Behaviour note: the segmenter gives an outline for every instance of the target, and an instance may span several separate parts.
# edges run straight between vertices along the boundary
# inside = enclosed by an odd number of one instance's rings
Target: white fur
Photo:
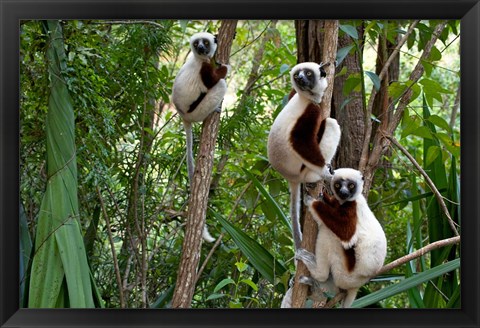
[[[192,48],[192,52],[185,63],[179,71],[175,79],[173,86],[172,100],[178,112],[185,121],[192,122],[201,122],[211,113],[219,108],[227,90],[227,86],[224,79],[220,79],[216,85],[209,90],[205,86],[202,81],[200,74],[200,70],[204,61],[209,62],[213,56],[217,47],[214,41],[214,35],[203,32],[195,34],[191,37],[190,42]],[[206,38],[210,39],[211,49],[207,56],[199,56],[193,49],[193,42],[198,38]],[[189,108],[192,103],[197,100],[202,92],[207,94],[193,112],[188,113]]]
[[[188,176],[191,184],[194,172],[194,161],[192,149],[193,140],[192,131],[192,122],[199,122],[204,121],[206,117],[216,110],[220,110],[221,104],[227,89],[226,80],[221,78],[210,90],[203,84],[200,73],[203,62],[210,62],[215,53],[217,46],[214,35],[204,32],[193,34],[190,40],[190,45],[192,52],[187,59],[185,63],[179,71],[174,81],[172,93],[172,100],[184,123],[184,127],[186,134],[187,160]],[[210,50],[208,54],[204,55],[200,55],[194,50],[193,43],[198,39],[208,39],[210,44]],[[198,99],[201,93],[207,93],[203,99],[191,113],[187,113],[191,104]],[[211,243],[215,240],[210,234],[205,224],[202,235],[204,240]]]
[[[271,128],[268,139],[267,149],[269,161],[274,168],[289,182],[291,195],[290,212],[292,222],[293,234],[295,249],[299,248],[302,237],[299,221],[299,210],[300,190],[299,183],[312,182],[318,182],[330,176],[329,170],[327,165],[320,167],[310,162],[294,150],[290,141],[291,132],[299,118],[300,118],[309,104],[313,102],[317,104],[321,101],[324,92],[327,86],[327,81],[325,77],[321,77],[319,64],[309,62],[299,64],[292,68],[290,73],[291,77],[291,83],[297,92],[290,100],[276,118]],[[327,118],[325,129],[323,136],[318,146],[325,160],[325,164],[330,164],[335,154],[341,135],[340,127],[335,119]],[[303,91],[299,89],[293,77],[294,73],[299,69],[303,69],[308,68],[312,70],[317,81],[315,87],[312,91],[313,95],[309,92]],[[304,164],[305,168],[301,170]]]
[[[374,277],[378,271],[383,265],[386,254],[386,238],[383,230],[381,226],[370,209],[364,196],[361,194],[362,188],[358,188],[356,194],[347,201],[355,200],[357,205],[356,212],[358,220],[355,233],[351,240],[346,243],[342,243],[338,237],[329,229],[323,223],[313,208],[313,202],[309,202],[308,207],[319,227],[315,252],[316,266],[308,267],[312,277],[322,282],[327,281],[331,277],[336,287],[343,289],[347,291],[347,296],[343,303],[343,307],[349,307],[354,300],[357,292],[360,287]],[[351,179],[360,179],[356,182],[363,187],[363,183],[361,177],[360,172],[352,169],[339,169],[335,171],[332,181],[332,191],[334,181],[336,177],[340,176]],[[344,249],[355,245],[355,250],[356,262],[353,271],[350,273],[346,267],[345,260]]]
[[[296,123],[310,102],[310,100],[296,93],[276,118],[271,128],[267,145],[268,157],[271,164],[283,177],[289,181],[302,183],[307,182],[317,182],[330,175],[326,166],[320,167],[306,160],[294,150],[290,142],[290,133]],[[340,127],[335,119],[331,118],[327,118],[324,133],[319,145],[319,148],[325,160],[325,164],[330,164],[334,156],[341,137],[341,132]],[[307,167],[301,171],[302,164]]]
[[[292,85],[296,92],[307,98],[311,101],[317,104],[321,103],[323,96],[324,92],[328,85],[326,77],[321,77],[320,73],[320,69],[321,65],[313,62],[305,62],[295,65],[290,72],[290,76]],[[301,90],[296,84],[293,76],[295,72],[300,69],[311,69],[314,73],[316,80],[319,82],[312,91],[313,94]]]

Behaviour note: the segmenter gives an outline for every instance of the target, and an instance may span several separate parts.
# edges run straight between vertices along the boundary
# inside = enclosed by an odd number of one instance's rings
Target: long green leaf
[[[50,82],[50,93],[46,125],[47,147],[47,165],[48,179],[46,192],[41,205],[41,209],[38,221],[34,256],[30,284],[29,307],[62,307],[69,306],[77,308],[94,307],[93,294],[89,269],[78,218],[77,179],[76,156],[73,107],[65,81],[62,76],[66,68],[66,58],[61,27],[58,21],[45,21],[44,26],[48,36],[47,58]],[[68,289],[68,296],[60,295],[64,278]]]
[[[274,209],[278,216],[285,225],[290,231],[292,230],[291,225],[291,223],[283,212],[278,204],[270,194],[264,187],[263,184],[258,181],[255,176],[248,171],[246,169],[242,168],[243,171],[254,184],[255,186],[271,205]]]
[[[252,265],[263,277],[267,279],[270,283],[274,284],[275,278],[282,275],[288,270],[279,262],[262,246],[256,241],[250,237],[240,229],[235,226],[226,220],[219,214],[211,210],[212,213],[222,225],[224,229],[228,232],[236,244]]]
[[[428,281],[436,278],[448,272],[458,269],[460,266],[460,259],[458,258],[454,260],[443,264],[428,270],[417,275],[406,279],[397,284],[389,286],[354,301],[351,307],[358,308],[362,308],[400,293]]]

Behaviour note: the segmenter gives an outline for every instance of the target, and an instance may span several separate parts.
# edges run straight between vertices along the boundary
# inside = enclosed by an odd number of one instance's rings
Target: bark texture
[[[297,42],[299,42],[298,53],[298,58],[299,62],[308,61],[331,63],[329,66],[325,67],[327,73],[328,87],[325,91],[321,105],[323,119],[330,116],[332,95],[334,84],[335,67],[334,62],[336,57],[338,34],[338,20],[327,20],[325,21],[296,21],[297,35]],[[307,285],[300,284],[298,280],[300,276],[308,276],[310,275],[305,265],[299,261],[297,267],[292,296],[292,308],[303,308],[308,295],[309,289]],[[304,216],[302,247],[314,253],[318,230],[317,224],[313,219],[308,211],[304,211]],[[316,188],[308,191],[313,197],[317,197],[320,191],[323,186],[319,183]],[[321,40],[325,40],[320,48]],[[304,42],[308,42],[308,46],[305,46]],[[307,36],[305,40],[305,33]]]
[[[219,128],[220,116],[219,112],[213,112],[203,123],[199,150],[197,156],[188,207],[188,211],[185,232],[176,284],[172,300],[172,308],[189,308],[193,297],[197,278],[197,271],[200,258],[202,239],[202,233],[205,223],[209,192],[211,181],[215,146]],[[217,61],[224,64],[228,63],[229,57],[237,23],[237,20],[224,20],[219,30],[218,37],[218,46],[216,56]]]

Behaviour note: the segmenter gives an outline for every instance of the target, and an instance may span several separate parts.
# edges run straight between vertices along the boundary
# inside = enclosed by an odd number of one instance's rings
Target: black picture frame
[[[480,74],[479,64],[480,52],[480,5],[477,0],[422,0],[418,1],[398,0],[353,1],[347,0],[312,1],[302,0],[234,0],[230,1],[210,0],[163,0],[121,1],[0,0],[0,65],[0,199],[0,321],[1,327],[215,327],[473,327],[479,327],[480,306],[479,299],[479,198],[479,122]],[[409,19],[413,18],[432,19],[461,19],[461,174],[462,178],[461,191],[462,231],[461,254],[462,308],[457,310],[365,309],[326,310],[304,309],[239,310],[223,309],[194,310],[190,309],[140,310],[26,309],[19,309],[19,229],[18,225],[19,209],[19,23],[21,19],[116,19],[120,18],[139,19],[272,19],[323,19],[328,18],[347,19]]]

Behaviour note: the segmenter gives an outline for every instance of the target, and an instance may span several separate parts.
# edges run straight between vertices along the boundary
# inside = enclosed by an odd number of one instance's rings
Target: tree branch
[[[438,190],[433,182],[428,175],[416,161],[410,153],[393,137],[388,135],[384,137],[389,139],[396,147],[400,149],[402,153],[406,156],[422,175],[425,179],[430,188],[434,194],[439,204],[448,220],[450,226],[455,236],[459,236],[458,232],[447,208],[442,196]]]
[[[424,255],[429,252],[436,249],[450,245],[459,244],[460,242],[460,236],[455,236],[457,237],[453,237],[446,239],[440,240],[432,243],[412,253],[406,255],[388,264],[381,268],[377,275],[383,274],[390,271],[395,268]]]
[[[372,89],[367,107],[366,116],[366,122],[364,138],[364,143],[359,165],[359,169],[362,173],[364,171],[368,159],[369,151],[369,146],[371,138],[372,128],[371,116],[374,104],[374,101],[377,91],[374,86]],[[379,75],[380,82],[382,80],[388,71],[389,67],[410,35],[413,31],[415,26],[418,24],[419,20],[415,20],[410,26],[406,33],[399,42],[385,63]]]
[[[400,122],[404,111],[413,94],[411,87],[409,87],[402,96],[398,104],[392,119],[386,128],[381,131],[377,130],[373,142],[372,148],[370,154],[366,153],[365,156],[361,162],[360,169],[364,176],[364,185],[363,194],[367,196],[372,184],[374,171],[378,164],[382,155],[388,149],[389,143],[389,139],[384,137],[387,135],[393,135],[393,134]],[[426,44],[420,59],[409,77],[410,84],[412,85],[418,82],[424,72],[423,61],[429,57],[432,49],[439,36],[442,32],[446,25],[446,21],[443,21],[436,26],[432,34],[431,38]]]
[[[123,288],[121,276],[114,244],[110,223],[109,217],[105,208],[104,202],[99,188],[97,185],[96,189],[100,202],[100,203],[105,220],[106,224],[109,241],[111,248],[114,269],[118,287],[119,291],[120,307],[125,309],[125,300],[123,292]]]

